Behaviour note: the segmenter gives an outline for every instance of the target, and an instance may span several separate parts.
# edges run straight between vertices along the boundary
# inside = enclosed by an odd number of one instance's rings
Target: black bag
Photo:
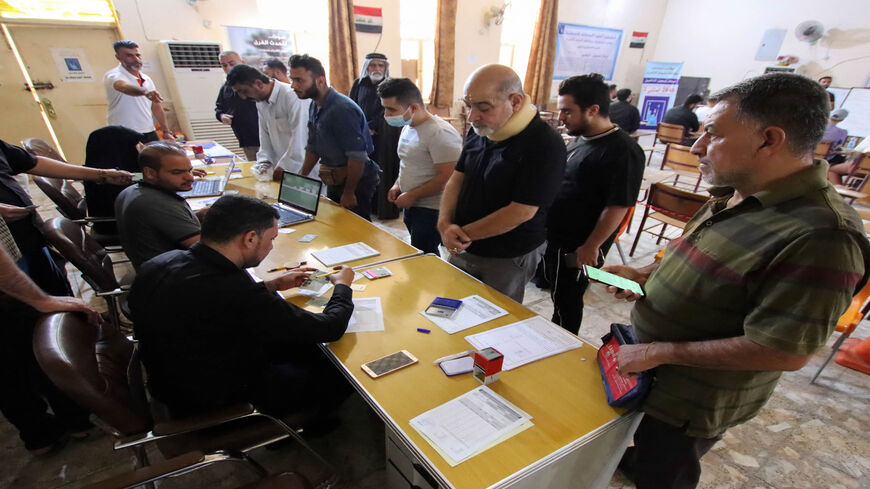
[[[631,327],[623,324],[611,323],[611,332],[602,337],[603,344],[598,353],[598,362],[607,399],[609,406],[631,409],[637,408],[646,396],[652,383],[653,377],[652,371],[646,371],[633,378],[625,378],[620,376],[616,369],[618,364],[616,356],[620,346],[626,344],[637,344],[638,342]]]

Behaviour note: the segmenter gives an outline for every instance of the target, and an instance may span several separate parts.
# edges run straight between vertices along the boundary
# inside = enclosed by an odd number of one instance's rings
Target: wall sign
[[[553,78],[558,81],[574,75],[593,73],[602,74],[606,80],[612,80],[622,39],[622,30],[570,24],[558,23],[556,59]]]
[[[90,82],[94,81],[93,73],[85,55],[84,50],[80,48],[51,48],[51,53],[59,73],[63,82]]]
[[[292,33],[285,30],[268,29],[247,27],[226,26],[230,49],[236,52],[251,66],[260,67],[269,59],[277,58],[286,64],[290,55],[294,54],[295,50]]]
[[[683,63],[647,62],[638,105],[641,115],[640,128],[654,130],[664,117],[666,111],[673,106],[678,88]]]

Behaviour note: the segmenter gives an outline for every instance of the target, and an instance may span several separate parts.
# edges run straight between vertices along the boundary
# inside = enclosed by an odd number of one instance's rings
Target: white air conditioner
[[[225,80],[225,75],[220,66],[218,56],[221,51],[221,43],[197,41],[161,41],[159,52],[160,62],[169,84],[169,89],[176,113],[183,132],[189,140],[214,140],[240,156],[244,155],[230,126],[221,123],[215,118],[214,107],[217,96]]]

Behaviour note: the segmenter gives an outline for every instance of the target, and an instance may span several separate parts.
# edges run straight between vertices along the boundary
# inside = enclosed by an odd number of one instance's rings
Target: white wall
[[[668,0],[661,32],[661,38],[656,46],[654,61],[684,62],[683,76],[711,77],[711,90],[720,89],[743,79],[762,74],[765,67],[776,63],[755,61],[756,52],[766,29],[782,28],[788,30],[779,55],[791,54],[800,57],[798,72],[814,78],[826,74],[832,74],[834,81],[833,85],[841,87],[864,86],[870,74],[870,3],[866,0],[830,0],[822,2],[815,0],[732,0],[726,3],[712,0]],[[794,29],[800,22],[811,19],[821,21],[826,29],[826,37],[813,46],[795,39]]]
[[[501,26],[492,24],[488,27],[484,27],[484,14],[491,7],[499,3],[493,0],[460,0],[458,4],[456,23],[455,44],[454,100],[462,98],[465,81],[475,69],[486,64],[498,63],[501,40]]]
[[[652,56],[658,44],[662,22],[668,0],[560,0],[558,14],[559,22],[617,29],[623,30],[623,40],[612,82],[623,88],[630,88],[635,92],[639,91],[647,61],[661,61]],[[629,48],[632,31],[649,32],[645,49]],[[555,97],[557,93],[555,87],[551,92],[551,97]]]

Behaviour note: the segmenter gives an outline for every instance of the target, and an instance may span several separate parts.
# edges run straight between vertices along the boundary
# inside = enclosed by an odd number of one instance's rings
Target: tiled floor
[[[870,488],[870,377],[832,362],[814,386],[808,381],[830,350],[822,349],[802,371],[785,373],[773,397],[757,418],[730,431],[702,461],[703,471],[700,487],[704,489],[736,488],[755,489],[766,488],[851,489]],[[0,418],[0,488],[74,488],[132,469],[133,460],[129,452],[113,452],[110,437],[96,429],[86,441],[71,443],[57,455],[34,459],[23,449],[12,426]],[[312,441],[312,445],[339,468],[343,488],[379,489],[385,486],[383,429],[381,423],[360,397],[354,396],[343,405],[340,412],[344,424],[335,432]],[[627,322],[630,304],[616,301],[596,285],[587,292],[583,327],[579,335],[597,345],[611,322]],[[250,471],[237,465],[224,464],[162,483],[162,488],[230,488],[242,485],[254,479]],[[316,480],[323,471],[312,458],[293,445],[279,450],[256,449],[252,456],[270,471],[297,470]],[[553,310],[548,292],[529,285],[524,304],[548,319]],[[640,265],[647,264],[658,249],[652,238],[641,238],[637,253],[629,262]],[[407,233],[399,220],[376,223],[406,240]],[[612,489],[632,488],[618,473],[609,484]],[[88,289],[71,269],[70,279],[88,297]],[[870,336],[870,325],[866,321],[854,335],[862,338]],[[620,263],[615,247],[607,258],[607,263]],[[635,236],[627,234],[622,238],[626,252]],[[40,210],[45,215],[52,206],[45,202]]]

